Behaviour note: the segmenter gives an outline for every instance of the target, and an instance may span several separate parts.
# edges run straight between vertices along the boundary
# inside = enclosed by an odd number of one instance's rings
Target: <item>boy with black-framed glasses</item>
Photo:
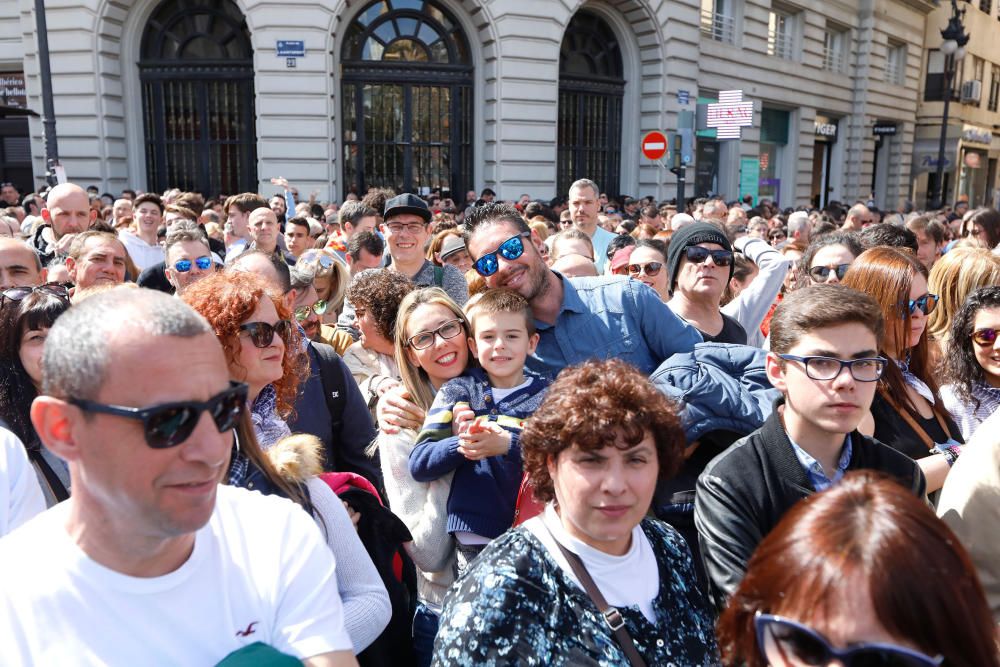
[[[776,402],[774,411],[761,428],[733,444],[709,464],[699,478],[696,489],[695,521],[711,596],[720,610],[741,580],[754,548],[797,500],[836,484],[849,470],[868,469],[885,473],[923,497],[926,483],[915,462],[891,448],[856,431],[860,422],[869,416],[877,382],[888,360],[877,355],[878,341],[884,322],[880,308],[869,296],[848,288],[832,285],[814,285],[791,293],[776,309],[771,326],[771,350],[766,359],[767,377],[783,397]]]

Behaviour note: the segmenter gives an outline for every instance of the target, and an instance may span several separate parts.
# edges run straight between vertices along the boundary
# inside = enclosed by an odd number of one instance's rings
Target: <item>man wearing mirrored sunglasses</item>
[[[70,499],[39,515],[0,543],[0,568],[19,575],[0,577],[0,664],[80,663],[81,656],[100,664],[214,664],[249,643],[260,642],[312,664],[355,665],[351,641],[344,628],[332,554],[312,518],[287,501],[220,484],[228,470],[235,428],[247,437],[246,386],[230,382],[225,355],[209,325],[180,300],[155,291],[120,288],[97,294],[67,311],[50,330],[43,358],[43,394],[32,407],[32,420],[43,444],[69,464],[73,493]]]
[[[217,269],[206,237],[200,230],[183,228],[173,230],[167,235],[165,276],[178,295],[183,293],[185,289],[199,280],[210,275]]]
[[[733,249],[724,232],[713,223],[698,222],[684,227],[672,235],[667,258],[667,266],[671,299],[668,305],[680,317],[698,329],[706,342],[730,343],[744,345],[748,343],[747,332],[738,321],[720,310],[722,296],[733,274],[734,266]]]
[[[922,498],[926,487],[924,476],[912,459],[857,431],[863,420],[869,419],[878,381],[888,361],[877,353],[885,322],[880,308],[870,296],[842,286],[814,285],[789,293],[775,311],[771,323],[771,349],[765,361],[768,381],[781,393],[764,425],[736,442],[712,460],[699,477],[696,488],[694,520],[711,598],[720,611],[741,581],[753,550],[793,505],[806,496],[833,486],[850,470],[867,469],[885,473]]]
[[[549,268],[538,249],[542,242],[512,206],[496,203],[476,208],[467,214],[463,234],[475,267],[490,288],[505,287],[515,290],[530,302],[540,337],[535,353],[528,358],[529,369],[542,373],[556,373],[566,366],[594,358],[621,358],[648,374],[675,352],[690,351],[702,338],[695,328],[685,323],[666,307],[654,291],[640,282],[617,276],[567,279]]]

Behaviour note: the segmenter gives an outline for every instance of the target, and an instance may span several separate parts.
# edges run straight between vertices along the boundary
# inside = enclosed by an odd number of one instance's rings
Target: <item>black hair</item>
[[[39,447],[37,435],[30,419],[30,407],[38,393],[31,379],[20,360],[21,339],[25,331],[51,328],[58,317],[70,307],[69,301],[48,293],[36,291],[19,301],[4,300],[3,306],[0,310],[0,417],[11,431],[30,449]]]
[[[909,229],[888,223],[878,223],[863,229],[856,233],[857,239],[865,250],[875,247],[882,246],[901,248],[910,248],[915,254],[918,250],[918,241],[915,233]]]
[[[660,239],[640,239],[635,244],[635,249],[644,248],[650,248],[660,253],[666,262],[669,245],[669,241],[666,242]]]
[[[843,231],[834,231],[815,237],[806,249],[799,263],[801,278],[800,284],[810,285],[809,272],[813,257],[821,248],[834,245],[843,245],[856,258],[864,251],[855,233]]]
[[[608,260],[612,259],[617,251],[627,247],[637,245],[637,242],[635,238],[628,234],[619,234],[610,240],[607,247],[606,254]]]
[[[952,324],[944,359],[944,373],[946,378],[953,386],[957,397],[964,403],[972,403],[975,411],[980,407],[980,401],[974,394],[975,385],[985,383],[985,372],[976,359],[971,338],[976,317],[979,311],[988,308],[1000,308],[1000,286],[986,286],[973,291],[955,314]]]
[[[516,208],[509,204],[495,201],[474,206],[466,211],[462,229],[467,248],[472,235],[480,228],[503,222],[509,223],[519,232],[532,232],[530,228]]]

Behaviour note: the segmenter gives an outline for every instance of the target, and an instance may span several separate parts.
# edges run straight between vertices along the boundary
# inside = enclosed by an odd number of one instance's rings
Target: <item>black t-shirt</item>
[[[704,342],[725,343],[732,344],[747,345],[748,339],[746,331],[738,321],[726,314],[722,314],[723,322],[723,327],[718,334],[714,336],[699,330],[703,336]]]
[[[929,456],[930,452],[923,439],[880,393],[876,393],[871,409],[875,425],[874,438],[915,460]],[[916,421],[934,443],[946,443],[950,437],[962,443],[961,433],[950,416],[944,415],[950,433],[945,433],[936,417],[925,419],[917,415]]]

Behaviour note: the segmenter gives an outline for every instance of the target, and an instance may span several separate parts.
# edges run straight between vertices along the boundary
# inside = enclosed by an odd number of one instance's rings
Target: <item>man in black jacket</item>
[[[821,284],[794,291],[776,308],[771,325],[771,350],[766,361],[768,379],[782,394],[771,416],[760,429],[733,444],[708,465],[696,483],[695,522],[709,585],[709,594],[720,610],[741,581],[749,559],[757,545],[798,500],[836,484],[848,470],[866,469],[884,472],[923,498],[926,483],[916,463],[901,453],[859,433],[856,428],[867,415],[887,359],[878,356],[878,343],[885,324],[879,307],[869,296],[845,287]]]

